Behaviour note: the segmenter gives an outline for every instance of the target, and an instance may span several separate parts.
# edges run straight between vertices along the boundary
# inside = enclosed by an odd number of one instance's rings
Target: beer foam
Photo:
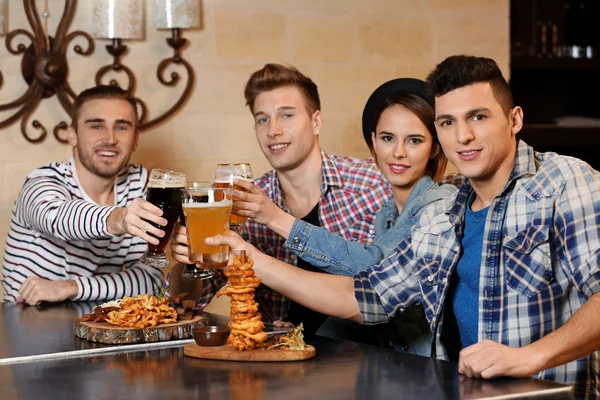
[[[232,164],[218,164],[215,173],[215,182],[224,183],[230,182],[234,179],[239,179],[252,180],[252,171],[249,163],[234,163]]]
[[[187,182],[185,175],[174,171],[153,170],[150,174],[149,183],[149,187],[156,188],[178,188],[185,187]]]
[[[156,180],[158,181],[149,181],[148,188],[160,188],[164,189],[169,188],[185,188],[186,184],[186,182],[185,181],[177,183],[178,182],[167,182],[160,180]]]
[[[232,179],[237,180],[241,180],[249,182],[254,182],[253,179],[244,178],[240,177],[235,177]],[[219,180],[215,180],[215,183],[224,183],[228,184],[232,183],[228,180],[224,180],[220,179]]]
[[[223,200],[217,202],[205,203],[184,203],[182,204],[183,208],[210,208],[231,207],[232,205],[232,200],[227,199],[223,199]]]

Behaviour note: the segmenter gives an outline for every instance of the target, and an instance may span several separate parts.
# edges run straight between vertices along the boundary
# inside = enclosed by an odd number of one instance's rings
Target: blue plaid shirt
[[[523,141],[519,141],[514,168],[506,185],[490,204],[485,227],[479,286],[478,341],[488,339],[512,347],[523,347],[559,328],[594,294],[600,290],[600,174],[580,160],[551,153],[537,153]],[[468,197],[473,189],[467,181],[456,194],[430,207],[413,229],[412,238],[401,242],[394,252],[378,265],[355,275],[355,293],[365,324],[385,323],[394,314],[417,302],[421,302],[435,338],[431,356],[444,359],[448,356],[441,342],[444,306],[450,280],[461,254],[460,246]],[[576,395],[599,396],[600,351],[589,355],[561,366],[543,371],[535,377],[575,385]]]

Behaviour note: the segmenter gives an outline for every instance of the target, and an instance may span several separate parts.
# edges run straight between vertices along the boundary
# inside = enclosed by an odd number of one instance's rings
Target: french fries
[[[177,322],[177,313],[175,309],[169,305],[169,299],[164,297],[159,299],[155,296],[147,294],[137,296],[136,298],[124,297],[120,305],[120,309],[113,310],[108,313],[105,320],[112,325],[144,329],[145,328],[152,328],[160,324],[165,324]]]

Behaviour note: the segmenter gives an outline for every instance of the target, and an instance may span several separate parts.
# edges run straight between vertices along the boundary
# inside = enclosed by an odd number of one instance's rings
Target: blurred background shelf
[[[554,71],[563,70],[570,71],[587,70],[600,71],[600,58],[587,59],[583,58],[542,58],[522,56],[520,57],[512,57],[511,64],[511,69],[517,70],[550,70]]]
[[[536,151],[544,152],[551,151],[579,158],[585,161],[595,169],[600,171],[600,158],[599,154],[600,146],[600,127],[562,127],[552,124],[526,124],[517,137],[523,140],[529,145],[533,146]]]
[[[516,104],[524,107],[525,125],[519,137],[539,151],[550,151],[581,158],[600,171],[600,158],[597,154],[600,149],[600,127],[561,126],[556,124],[556,120],[567,117],[580,117],[600,120],[600,107],[598,103],[600,86],[600,0],[510,0],[511,46],[511,73],[510,84]],[[575,55],[588,58],[567,58],[566,54]]]

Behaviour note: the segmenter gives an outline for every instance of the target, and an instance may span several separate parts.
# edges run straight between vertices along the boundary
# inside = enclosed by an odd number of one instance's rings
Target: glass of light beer
[[[217,235],[227,235],[229,230],[229,221],[232,205],[231,194],[232,188],[217,187],[213,184],[206,182],[194,182],[187,185],[182,194],[182,205],[185,218],[188,240],[188,250],[189,260],[201,268],[195,270],[194,276],[183,276],[184,278],[205,279],[212,277],[211,268],[220,267],[227,264],[229,250],[228,246],[210,246],[205,243],[205,238]]]
[[[227,164],[217,164],[215,175],[215,186],[220,187],[232,187],[237,190],[248,191],[237,185],[233,186],[233,180],[235,179],[244,180],[252,182],[253,180],[253,175],[251,167],[249,163],[231,163]],[[230,218],[230,224],[231,230],[241,233],[242,228],[247,220],[247,216],[241,216],[236,214],[236,208],[233,206]],[[232,200],[239,200],[237,197]]]
[[[165,250],[170,238],[173,227],[182,213],[181,191],[186,188],[186,175],[175,171],[159,169],[153,169],[150,174],[149,182],[147,187],[146,200],[159,208],[163,211],[162,217],[167,220],[167,225],[163,227],[156,224],[151,224],[165,232],[164,236],[158,238],[160,244],[156,245],[149,243],[146,252],[140,259],[141,262],[151,266],[163,268],[168,266],[169,262],[166,256]]]

